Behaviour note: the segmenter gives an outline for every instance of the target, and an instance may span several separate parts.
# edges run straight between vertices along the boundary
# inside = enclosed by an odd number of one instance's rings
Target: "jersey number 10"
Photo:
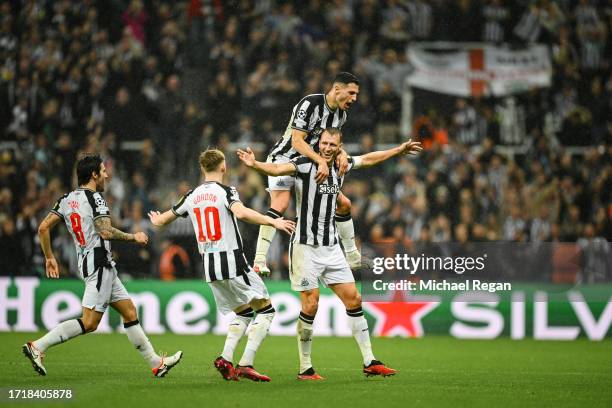
[[[193,209],[198,225],[198,242],[207,242],[207,236],[209,241],[219,241],[222,236],[218,208],[210,206],[203,209],[204,219],[206,226],[206,235],[204,235],[201,209],[197,207]]]

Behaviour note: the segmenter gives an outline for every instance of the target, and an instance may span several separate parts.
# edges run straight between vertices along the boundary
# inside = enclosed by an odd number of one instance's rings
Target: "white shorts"
[[[353,275],[339,244],[331,246],[316,246],[297,243],[291,243],[290,249],[289,266],[289,271],[292,289],[296,291],[303,291],[318,288],[318,280],[320,279],[326,287],[332,284],[355,282]]]
[[[117,271],[115,267],[104,267],[84,279],[85,283],[85,289],[82,301],[82,306],[88,309],[93,309],[98,312],[104,313],[109,304],[122,300],[130,299],[129,295],[123,284],[119,279],[117,275]]]
[[[268,186],[267,191],[288,191],[292,189],[294,185],[295,181],[294,176],[268,176]],[[270,163],[279,164],[287,163],[291,160],[285,156],[276,155],[273,161],[272,156],[268,156],[266,163]]]
[[[258,299],[271,299],[266,287],[260,276],[251,269],[246,275],[242,275],[235,278],[210,282],[209,283],[213,293],[218,310],[224,315],[229,313],[241,306],[248,304],[252,301]]]

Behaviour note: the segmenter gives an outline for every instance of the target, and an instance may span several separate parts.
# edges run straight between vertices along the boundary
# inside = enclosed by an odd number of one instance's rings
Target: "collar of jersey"
[[[323,96],[326,109],[330,111],[331,112],[335,112],[335,110],[334,110],[329,106],[327,102],[326,95],[327,94],[323,93]]]
[[[90,191],[95,193],[96,191],[89,188],[82,187],[78,187],[77,190],[85,190]]]

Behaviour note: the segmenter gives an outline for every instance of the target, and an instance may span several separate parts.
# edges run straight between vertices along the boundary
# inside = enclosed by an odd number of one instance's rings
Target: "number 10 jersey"
[[[205,182],[195,189],[190,191],[175,204],[171,211],[176,215],[182,217],[189,217],[193,225],[199,251],[202,256],[206,282],[230,279],[246,274],[250,269],[243,251],[243,245],[236,218],[230,209],[233,204],[241,202],[236,188],[215,182]]]

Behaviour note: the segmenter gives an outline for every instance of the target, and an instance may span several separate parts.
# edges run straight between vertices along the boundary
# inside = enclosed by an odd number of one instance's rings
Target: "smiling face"
[[[345,84],[336,82],[334,85],[334,89],[336,102],[339,108],[344,111],[347,111],[352,104],[356,102],[359,92],[359,86],[354,83]]]
[[[339,152],[342,145],[340,132],[331,134],[329,131],[325,130],[322,134],[319,141],[319,152],[322,157],[330,164],[334,161],[336,157]]]

